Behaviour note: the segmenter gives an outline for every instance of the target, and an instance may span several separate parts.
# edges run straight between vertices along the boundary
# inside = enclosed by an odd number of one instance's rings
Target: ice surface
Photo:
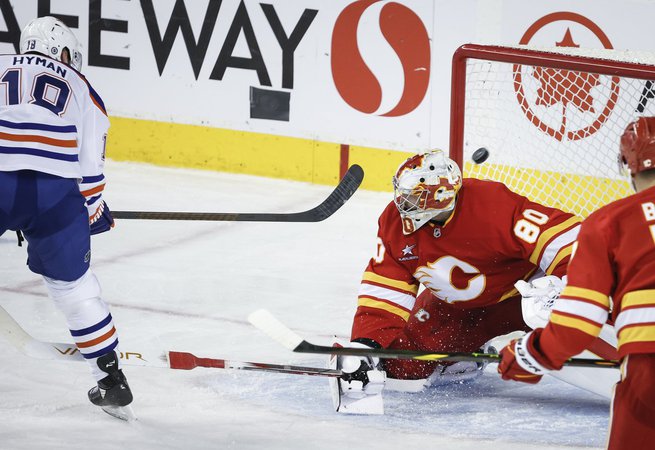
[[[481,379],[471,383],[431,389],[420,394],[386,393],[385,416],[345,416],[334,414],[325,378],[209,369],[182,371],[142,367],[125,368],[135,395],[133,407],[140,420],[131,425],[112,418],[87,402],[86,391],[93,383],[85,363],[42,361],[26,358],[0,336],[0,449],[199,449],[222,448],[245,449],[481,449],[509,450],[603,448],[610,402],[550,378],[535,386],[500,381],[492,365]],[[93,266],[114,316],[124,351],[157,350],[188,351],[200,356],[238,360],[325,366],[323,357],[290,353],[250,325],[245,318],[255,309],[266,308],[312,342],[330,344],[332,335],[348,336],[361,274],[375,248],[376,218],[390,199],[390,194],[360,191],[332,217],[321,223],[171,222],[120,220],[113,231],[93,238]],[[237,175],[163,168],[108,161],[106,198],[111,209],[234,212],[295,212],[315,206],[331,191],[330,187]],[[0,237],[0,303],[37,339],[71,342],[62,318],[48,299],[41,281],[25,267],[25,247],[17,248],[14,234],[9,232]]]

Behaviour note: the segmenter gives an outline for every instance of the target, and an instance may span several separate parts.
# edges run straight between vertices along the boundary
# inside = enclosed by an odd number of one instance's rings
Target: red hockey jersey
[[[559,276],[565,275],[570,253],[578,232],[581,219],[571,214],[535,203],[511,191],[501,183],[474,179],[464,179],[453,214],[445,224],[428,223],[410,235],[404,235],[400,215],[392,201],[380,216],[376,255],[370,261],[362,279],[351,339],[367,338],[387,347],[402,330],[410,316],[420,284],[433,292],[436,298],[462,308],[477,308],[497,303],[518,294],[513,285],[517,280],[525,279],[538,271]]]
[[[617,333],[619,356],[623,357],[631,353],[655,353],[655,186],[641,192],[603,207],[588,217],[581,227],[574,256],[571,260],[568,271],[568,283],[555,303],[549,323],[539,336],[540,348],[553,367],[560,367],[566,359],[581,352],[592,343],[610,314]]]

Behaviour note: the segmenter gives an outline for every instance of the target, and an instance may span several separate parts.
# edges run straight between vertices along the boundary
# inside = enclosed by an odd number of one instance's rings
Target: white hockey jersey
[[[5,92],[0,97],[0,171],[32,170],[79,180],[81,193],[85,196],[90,218],[94,217],[98,212],[105,183],[103,172],[104,166],[106,137],[109,126],[109,121],[102,100],[83,76],[69,66],[47,57],[33,54],[17,55],[0,55],[0,92]]]

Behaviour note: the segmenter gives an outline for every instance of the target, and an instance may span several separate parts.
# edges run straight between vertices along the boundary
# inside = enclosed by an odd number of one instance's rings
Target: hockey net
[[[632,193],[629,181],[618,171],[618,155],[620,138],[628,123],[643,115],[655,115],[655,55],[643,52],[558,48],[545,50],[467,44],[457,50],[453,59],[450,143],[450,156],[462,166],[464,176],[502,181],[511,189],[545,205],[556,207],[584,217],[605,204]],[[474,164],[470,158],[478,148],[487,148],[490,156],[483,164]]]

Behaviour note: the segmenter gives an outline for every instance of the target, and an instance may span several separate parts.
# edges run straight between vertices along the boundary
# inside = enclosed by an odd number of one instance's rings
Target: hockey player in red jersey
[[[352,345],[426,351],[463,352],[477,351],[491,338],[519,330],[530,330],[522,318],[521,297],[514,286],[517,281],[549,276],[546,281],[553,284],[561,284],[581,220],[574,215],[533,202],[497,182],[463,178],[457,164],[438,150],[414,156],[401,165],[393,178],[394,199],[380,215],[376,254],[370,261],[363,275],[351,337]],[[442,362],[388,359],[383,361],[382,367],[390,379],[416,380],[426,384],[475,376],[481,372],[474,362],[450,364]],[[357,390],[351,386],[358,378],[340,380],[342,392]],[[374,363],[363,359],[359,372],[366,372]],[[360,366],[342,358],[342,363],[355,368]],[[359,380],[364,387],[373,383]],[[421,284],[425,289],[418,295]]]
[[[0,96],[0,235],[9,230],[21,231],[27,241],[28,266],[32,272],[42,275],[50,297],[65,317],[71,334],[80,352],[89,364],[97,384],[87,393],[91,402],[114,414],[130,413],[125,407],[132,401],[132,395],[118,360],[118,336],[107,304],[102,300],[99,283],[89,267],[91,255],[89,236],[111,230],[113,219],[102,196],[105,180],[103,173],[106,137],[109,121],[102,100],[81,73],[82,57],[78,40],[67,26],[53,16],[33,19],[23,30],[20,40],[20,55],[0,55],[0,69],[5,96]]]
[[[567,285],[554,305],[549,322],[545,328],[538,328],[510,344],[501,351],[502,359],[498,369],[504,379],[535,383],[539,381],[544,373],[561,369],[565,360],[591,345],[609,316],[614,323],[618,340],[618,352],[622,362],[621,379],[614,391],[608,448],[612,450],[628,450],[652,448],[655,441],[655,296],[655,117],[643,117],[628,125],[621,139],[620,150],[621,158],[631,175],[636,194],[609,204],[590,215],[583,223],[577,241],[575,253],[569,264]]]

